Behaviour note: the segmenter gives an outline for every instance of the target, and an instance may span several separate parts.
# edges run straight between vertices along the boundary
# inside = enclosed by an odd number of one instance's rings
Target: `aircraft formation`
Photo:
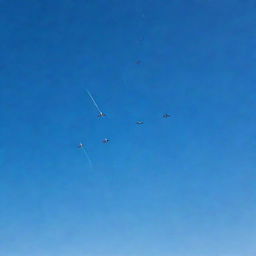
[[[98,113],[98,118],[103,118],[107,116],[104,112],[102,112],[92,95],[87,89],[87,93],[91,100],[93,104],[97,110],[99,114]],[[91,161],[88,155],[88,154],[85,149],[85,145],[84,144],[80,142],[78,146],[76,146],[80,149],[82,149],[87,158],[91,165]],[[171,117],[171,115],[167,113],[164,113],[161,117],[166,119]],[[140,120],[135,123],[135,124],[139,126],[144,125],[144,121]],[[104,138],[102,141],[102,143],[106,144],[110,142],[110,139],[108,138]],[[137,61],[136,64],[140,64],[141,62],[142,61]]]

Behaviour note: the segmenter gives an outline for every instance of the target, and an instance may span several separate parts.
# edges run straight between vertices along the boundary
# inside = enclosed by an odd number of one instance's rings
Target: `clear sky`
[[[256,53],[255,49],[256,5],[255,0],[122,0],[46,0],[36,1],[0,0],[0,7],[0,247],[0,254],[6,256],[227,256],[256,256],[256,142],[256,80],[255,71]],[[90,90],[107,117],[99,120],[96,111],[86,93],[86,89]],[[80,141],[85,143],[93,163],[93,170],[77,146]],[[166,111],[174,116],[169,119],[161,118]],[[136,126],[136,120],[144,120],[144,126]],[[100,141],[106,137],[111,140],[109,144],[104,144]]]

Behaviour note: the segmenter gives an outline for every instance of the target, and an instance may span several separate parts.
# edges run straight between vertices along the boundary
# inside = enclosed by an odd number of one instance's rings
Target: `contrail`
[[[94,105],[100,114],[102,113],[102,112],[99,107],[98,105],[91,94],[88,90],[86,90],[88,95],[91,99]]]
[[[93,167],[93,165],[88,153],[87,152],[83,146],[82,149],[89,163],[91,170]]]

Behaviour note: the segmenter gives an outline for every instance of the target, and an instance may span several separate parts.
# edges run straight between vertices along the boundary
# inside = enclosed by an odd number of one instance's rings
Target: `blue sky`
[[[250,256],[256,254],[255,130],[256,126],[255,49],[256,3],[249,0],[187,0],[141,1],[100,0],[90,1],[74,0],[36,1],[0,0],[0,121],[0,255],[11,256],[178,256]],[[84,89],[89,89],[108,116],[100,121],[97,114]],[[94,165],[91,170],[83,154],[76,147],[81,140],[85,143]],[[172,119],[164,120],[161,115],[166,112],[173,115]],[[105,137],[111,138],[111,143],[105,145],[100,142]],[[141,127],[135,125],[136,120],[143,120],[146,124]],[[138,60],[143,62],[139,65],[134,64]]]

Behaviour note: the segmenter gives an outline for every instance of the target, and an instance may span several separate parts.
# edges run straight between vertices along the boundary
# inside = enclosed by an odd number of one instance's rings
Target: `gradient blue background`
[[[255,49],[256,3],[251,0],[167,0],[161,1],[121,0],[44,0],[38,1],[0,0],[0,238],[0,254],[6,256],[225,256],[254,256],[256,252],[256,172],[255,168],[256,126],[256,80],[255,71],[256,53]],[[97,113],[84,90],[89,89],[108,116],[104,119],[97,119]],[[91,171],[85,156],[75,147],[81,141],[85,143],[94,165]],[[174,117],[166,120],[161,115],[167,111]],[[111,143],[105,145],[100,142],[105,137],[111,138]],[[145,126],[139,127],[134,124],[138,120],[145,120]],[[143,62],[139,65],[134,64],[138,60]]]

